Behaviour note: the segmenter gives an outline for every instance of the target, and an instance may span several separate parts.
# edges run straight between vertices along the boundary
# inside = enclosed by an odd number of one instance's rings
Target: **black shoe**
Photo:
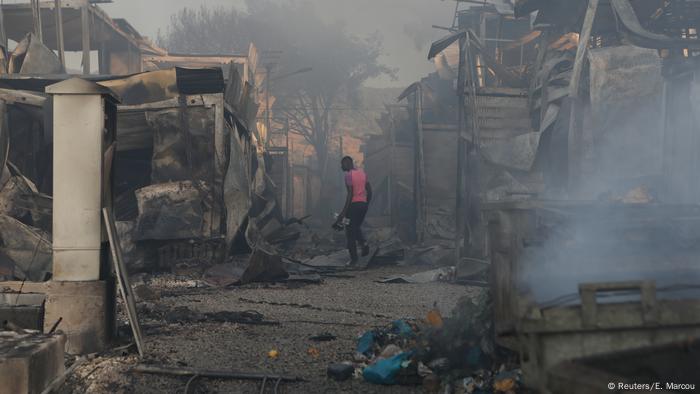
[[[368,244],[365,243],[362,247],[362,256],[364,257],[368,256],[370,252],[370,248]]]

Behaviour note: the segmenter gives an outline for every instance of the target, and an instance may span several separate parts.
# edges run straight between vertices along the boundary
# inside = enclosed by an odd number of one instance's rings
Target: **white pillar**
[[[101,253],[103,237],[103,230],[101,210],[103,205],[103,166],[105,123],[105,103],[111,96],[109,89],[82,79],[74,78],[47,87],[45,91],[53,97],[53,281],[96,281],[100,279]]]

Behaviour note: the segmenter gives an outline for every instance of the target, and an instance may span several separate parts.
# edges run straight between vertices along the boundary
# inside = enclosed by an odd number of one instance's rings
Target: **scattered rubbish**
[[[444,357],[433,360],[429,363],[428,364],[428,368],[437,373],[444,373],[450,370],[450,362],[448,358]]]
[[[160,295],[149,286],[145,284],[141,284],[134,286],[133,291],[135,296],[138,301],[152,301],[160,299]]]
[[[323,268],[345,268],[349,265],[350,259],[347,251],[343,250],[327,255],[320,255],[306,261],[303,261],[305,265],[314,267]]]
[[[437,307],[437,303],[435,303],[433,309],[430,310],[427,315],[426,320],[433,328],[442,328],[444,324],[444,320],[443,319],[440,311]]]
[[[350,364],[338,363],[330,364],[327,369],[327,375],[337,381],[344,381],[349,379],[352,377],[355,370],[354,366]]]
[[[316,358],[320,356],[320,351],[316,348],[310,348],[307,350],[307,354],[312,357]]]
[[[495,376],[494,381],[493,387],[496,392],[509,393],[513,393],[517,391],[518,386],[520,379],[520,370],[512,370],[510,371],[506,371],[500,372]]]
[[[414,332],[412,327],[404,320],[397,320],[392,323],[393,328],[393,332],[401,336],[408,337],[414,336]]]
[[[445,267],[410,275],[399,275],[381,280],[377,281],[380,283],[402,283],[421,284],[435,282],[450,282],[455,280],[456,276],[456,267]]]
[[[274,349],[272,350],[271,350],[267,353],[268,357],[268,358],[272,359],[276,359],[278,358],[280,354],[278,350]]]
[[[427,393],[437,393],[441,386],[441,379],[437,375],[433,374],[427,374],[423,379],[423,387]]]
[[[368,356],[372,353],[373,348],[375,340],[374,332],[368,331],[361,336],[358,341],[356,352],[363,355]]]
[[[302,283],[310,283],[317,284],[322,282],[322,277],[316,269],[308,267],[277,255],[272,255],[258,248],[248,259],[215,265],[206,270],[203,275],[203,280],[207,283],[217,287],[226,287],[251,283],[275,282]]]
[[[368,362],[369,360],[368,356],[367,356],[364,354],[357,352],[355,352],[353,356],[353,360],[355,363],[362,364]]]
[[[422,362],[419,362],[418,365],[417,371],[419,376],[421,377],[425,377],[433,374],[433,371]]]
[[[311,340],[317,342],[322,342],[333,341],[337,339],[338,338],[334,335],[330,333],[320,333],[322,334],[315,335],[309,338]]]
[[[379,355],[378,358],[381,359],[387,359],[395,356],[401,353],[402,353],[402,349],[399,347],[393,344],[388,344],[384,349]]]
[[[387,359],[382,359],[366,367],[363,372],[363,376],[365,380],[371,383],[383,385],[392,385],[397,383],[396,378],[397,375],[402,368],[403,363],[411,358],[414,352],[404,352]]]
[[[406,256],[406,247],[399,237],[397,231],[393,228],[379,228],[370,232],[368,238],[378,246],[378,251],[372,262],[372,264],[376,266],[394,264],[404,260]]]
[[[386,385],[423,385],[427,392],[437,392],[454,383],[458,387],[474,386],[473,390],[464,392],[477,392],[494,387],[494,374],[491,370],[496,353],[490,319],[490,300],[486,291],[479,290],[478,294],[462,298],[450,317],[444,317],[435,302],[424,320],[401,319],[395,320],[385,326],[364,332],[359,338],[353,360],[356,366],[365,366],[362,372],[363,379],[371,383]],[[512,378],[517,382],[517,378],[504,373],[500,387],[508,388],[510,383],[503,379]],[[461,380],[467,376],[471,380]]]
[[[240,284],[243,284],[255,282],[267,282],[287,279],[289,275],[286,270],[283,262],[280,256],[271,255],[261,249],[256,249],[249,258],[248,266],[241,277]]]

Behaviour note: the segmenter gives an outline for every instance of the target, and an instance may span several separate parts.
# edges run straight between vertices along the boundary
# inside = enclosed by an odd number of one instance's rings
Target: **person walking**
[[[341,159],[341,168],[345,173],[345,182],[347,193],[345,204],[332,228],[339,229],[344,218],[349,219],[349,224],[345,227],[347,243],[347,247],[351,258],[351,264],[357,263],[358,258],[357,246],[361,246],[361,252],[363,257],[368,255],[370,251],[369,245],[362,232],[361,227],[366,215],[370,203],[372,198],[372,190],[366,174],[363,170],[355,168],[353,159],[349,155]]]

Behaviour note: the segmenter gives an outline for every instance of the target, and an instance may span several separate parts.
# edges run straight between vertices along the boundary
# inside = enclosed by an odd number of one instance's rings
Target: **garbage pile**
[[[490,303],[487,291],[483,291],[476,297],[462,299],[450,318],[444,318],[438,308],[434,307],[422,320],[408,319],[397,320],[385,326],[362,333],[359,337],[353,360],[329,365],[327,372],[329,377],[341,381],[354,377],[377,385],[422,385],[426,392],[443,392],[471,394],[504,393],[522,392],[521,373],[514,355],[495,346],[490,315]]]

